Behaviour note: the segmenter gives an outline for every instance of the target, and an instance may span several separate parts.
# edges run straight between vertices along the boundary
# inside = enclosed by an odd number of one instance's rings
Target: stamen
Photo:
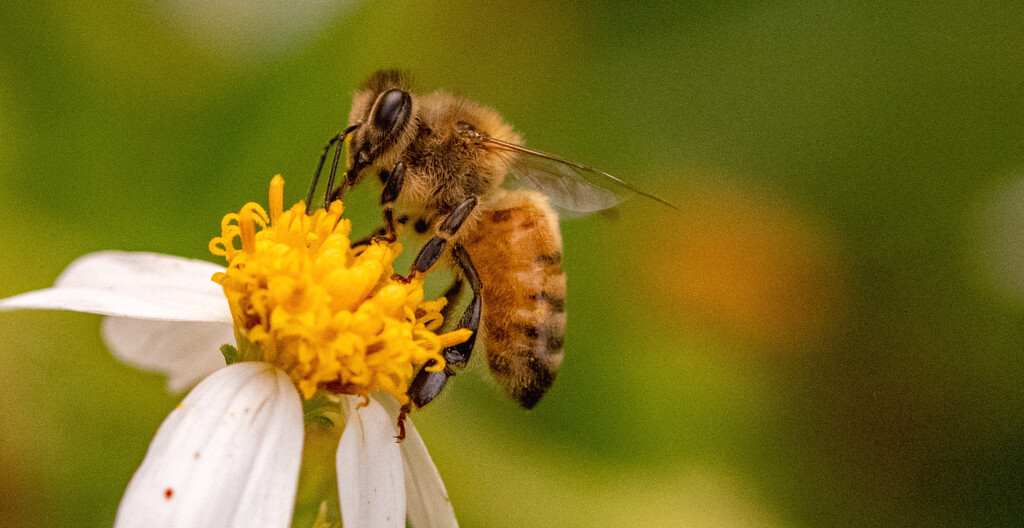
[[[231,213],[224,216],[221,222],[221,237],[217,237],[211,240],[209,246],[210,251],[215,255],[225,256],[229,262],[233,259],[238,252],[233,243],[235,237],[238,236],[238,214]]]
[[[276,225],[283,211],[283,194],[284,180],[279,173],[272,180],[270,184],[269,202],[270,212],[270,217],[271,225]]]
[[[243,208],[239,214],[239,225],[242,244],[242,248],[244,252],[251,255],[255,253],[256,247],[255,239],[256,237],[254,216],[250,208]]]
[[[447,348],[461,343],[469,339],[472,335],[472,331],[464,328],[443,334],[438,336],[440,341],[441,348]]]

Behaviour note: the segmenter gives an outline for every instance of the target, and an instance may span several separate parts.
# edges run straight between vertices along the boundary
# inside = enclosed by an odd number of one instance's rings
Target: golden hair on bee
[[[562,241],[555,207],[570,213],[583,214],[612,207],[630,194],[639,194],[672,206],[606,173],[522,145],[521,137],[491,108],[443,91],[414,96],[410,75],[396,70],[384,70],[374,73],[354,94],[347,130],[331,139],[321,158],[306,202],[309,208],[317,180],[332,145],[337,144],[325,201],[341,195],[346,187],[360,182],[366,174],[376,173],[384,186],[381,197],[383,225],[373,237],[393,241],[408,224],[419,234],[430,236],[417,255],[409,275],[424,274],[440,262],[451,266],[457,279],[446,295],[453,306],[466,283],[473,295],[457,326],[475,332],[467,342],[443,350],[447,368],[437,372],[421,369],[408,389],[411,400],[421,408],[439,394],[457,368],[467,365],[479,332],[491,373],[517,403],[531,409],[550,387],[562,362],[566,323],[566,277],[562,268]],[[344,180],[336,191],[332,187],[343,143],[349,144]]]

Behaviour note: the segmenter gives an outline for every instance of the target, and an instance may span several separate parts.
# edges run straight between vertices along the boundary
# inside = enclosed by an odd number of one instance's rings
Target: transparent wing
[[[676,209],[671,203],[641,190],[605,172],[582,165],[554,155],[530,149],[482,135],[479,139],[493,149],[503,151],[513,158],[510,174],[514,186],[539,191],[546,195],[554,206],[569,212],[585,214],[611,208],[633,195],[641,195]]]

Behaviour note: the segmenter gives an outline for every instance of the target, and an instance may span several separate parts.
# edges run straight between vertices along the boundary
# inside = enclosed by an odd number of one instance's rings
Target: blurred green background
[[[301,199],[322,144],[345,123],[352,89],[379,67],[408,67],[424,92],[443,87],[494,106],[533,146],[599,167],[678,203],[680,213],[637,199],[623,205],[614,219],[601,216],[563,222],[570,320],[566,359],[557,382],[538,409],[522,412],[490,383],[483,365],[457,377],[443,398],[415,416],[464,526],[702,526],[717,527],[918,526],[1010,526],[1020,522],[1024,490],[1024,9],[1017,3],[914,3],[667,2],[663,4],[510,2],[273,2],[115,1],[74,3],[0,2],[0,297],[47,286],[74,257],[101,249],[145,250],[215,260],[205,249],[223,214],[250,200],[264,201],[270,176],[284,173],[289,203]],[[111,524],[118,500],[157,427],[179,397],[165,393],[161,377],[127,368],[105,352],[97,316],[49,312],[0,313],[0,526],[102,526]],[[372,182],[346,202],[358,229],[366,232],[379,221]]]

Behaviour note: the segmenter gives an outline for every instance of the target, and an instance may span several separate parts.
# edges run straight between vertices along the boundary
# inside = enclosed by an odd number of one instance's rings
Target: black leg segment
[[[482,304],[481,292],[482,286],[480,279],[467,251],[461,244],[455,244],[452,249],[452,253],[463,275],[470,286],[473,293],[473,298],[460,320],[459,328],[470,329],[473,333],[468,340],[460,344],[447,348],[444,352],[444,356],[447,362],[463,367],[468,361],[473,348],[481,320]]]
[[[438,260],[446,247],[447,239],[438,236],[434,236],[421,249],[416,258],[412,266],[412,271],[421,273],[425,272],[431,268]]]
[[[442,235],[449,236],[454,235],[461,226],[478,203],[478,198],[475,196],[470,196],[458,205],[445,219],[439,227],[439,231]]]
[[[409,396],[413,403],[419,408],[424,406],[431,401],[443,390],[447,383],[449,377],[454,375],[454,372],[448,367],[441,371],[435,372],[427,371],[425,366],[417,375],[412,382],[409,389]],[[434,366],[434,360],[431,360],[426,366]]]
[[[394,217],[394,203],[397,199],[404,183],[405,165],[400,160],[395,166],[388,176],[382,193],[380,202],[382,206],[384,223],[383,227],[384,231],[383,237],[389,242],[397,241],[398,235]]]
[[[404,184],[405,166],[400,160],[389,174],[385,183],[380,202],[383,207],[391,204],[396,201]]]
[[[438,229],[439,235],[432,238],[423,246],[416,258],[411,271],[420,273],[425,272],[434,266],[444,251],[448,238],[455,234],[478,203],[478,197],[470,196],[453,209],[441,223]]]
[[[440,312],[444,320],[449,320],[460,299],[462,291],[464,287],[464,280],[457,277],[443,295],[447,302],[445,306]]]

